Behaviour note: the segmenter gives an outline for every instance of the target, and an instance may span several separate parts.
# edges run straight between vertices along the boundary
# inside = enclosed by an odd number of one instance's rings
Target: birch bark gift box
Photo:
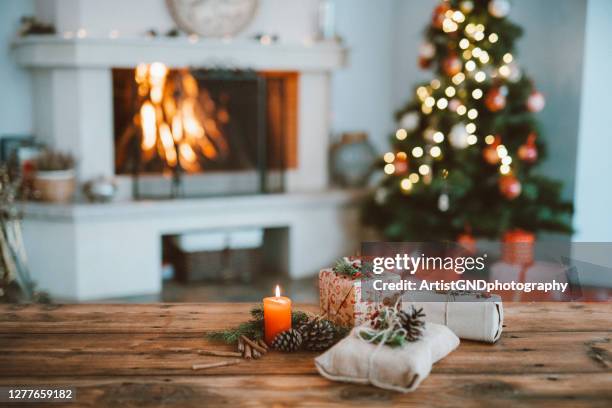
[[[401,293],[378,292],[369,290],[366,297],[364,291],[372,285],[364,285],[364,280],[369,279],[362,274],[360,259],[343,258],[332,268],[322,269],[319,273],[320,306],[321,312],[328,319],[336,324],[349,327],[359,325],[366,321],[379,305],[383,304],[388,305],[395,304]],[[390,274],[384,280],[391,281],[401,281],[400,275]]]
[[[450,328],[459,338],[464,339],[494,343],[500,338],[503,326],[503,305],[500,297],[496,295],[490,295],[477,292],[449,292],[423,292],[404,294],[402,308],[407,311],[411,306],[422,308],[427,322],[442,324]]]

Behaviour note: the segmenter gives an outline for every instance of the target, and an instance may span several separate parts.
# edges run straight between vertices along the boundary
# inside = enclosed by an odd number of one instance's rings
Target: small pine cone
[[[302,344],[302,337],[299,331],[291,329],[289,329],[277,335],[274,339],[272,343],[272,347],[277,350],[286,352],[290,352],[298,350]]]
[[[402,326],[406,331],[406,340],[412,342],[418,340],[422,335],[422,329],[424,325],[424,319],[425,315],[422,308],[417,309],[412,306],[410,310],[406,311],[402,311],[398,312],[399,319]]]
[[[305,323],[298,329],[302,336],[303,346],[306,350],[315,351],[320,351],[325,350],[332,346],[334,343],[336,333],[335,328],[329,320],[321,319],[314,319]]]

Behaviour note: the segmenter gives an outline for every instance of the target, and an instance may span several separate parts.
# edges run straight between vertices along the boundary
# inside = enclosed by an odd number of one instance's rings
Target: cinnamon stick
[[[252,349],[248,343],[246,344],[245,345],[243,357],[246,359],[251,359],[252,357]]]
[[[240,340],[239,338],[238,343],[238,351],[241,353],[245,352],[244,351],[244,343],[241,338]]]
[[[247,338],[247,337],[243,335],[242,334],[241,339],[252,348],[263,354],[265,353],[265,349],[257,344],[253,341]]]
[[[212,368],[227,366],[238,364],[242,361],[238,359],[235,360],[228,360],[214,363],[198,364],[193,364],[192,366],[192,370],[198,370]]]
[[[242,355],[241,353],[237,352],[226,351],[212,350],[198,350],[198,353],[204,355],[214,356],[229,357],[241,357]]]
[[[259,345],[267,352],[269,349],[268,345],[267,345],[263,339],[259,339],[257,342],[258,346]]]

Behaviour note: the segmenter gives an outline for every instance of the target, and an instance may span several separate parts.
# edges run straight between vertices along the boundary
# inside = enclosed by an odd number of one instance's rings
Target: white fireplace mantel
[[[299,44],[274,43],[266,45],[254,40],[228,40],[204,39],[193,41],[186,37],[172,38],[77,38],[65,39],[61,37],[40,35],[23,38],[13,42],[14,56],[20,65],[30,68],[133,68],[140,63],[161,62],[174,67],[194,66],[198,67],[217,66],[264,70],[319,71],[329,71],[343,66],[346,56],[346,49],[334,42]]]

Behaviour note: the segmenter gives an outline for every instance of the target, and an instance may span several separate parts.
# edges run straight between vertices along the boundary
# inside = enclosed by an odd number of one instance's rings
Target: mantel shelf
[[[162,62],[173,67],[198,66],[196,67],[224,66],[262,70],[329,71],[342,67],[345,63],[348,50],[338,43],[332,42],[305,44],[287,44],[281,43],[265,45],[253,40],[226,40],[206,39],[193,42],[185,38],[101,38],[65,39],[61,37],[40,35],[17,39],[12,45],[16,60],[22,66],[30,68],[88,68],[92,69],[109,68],[134,68],[138,63]]]

